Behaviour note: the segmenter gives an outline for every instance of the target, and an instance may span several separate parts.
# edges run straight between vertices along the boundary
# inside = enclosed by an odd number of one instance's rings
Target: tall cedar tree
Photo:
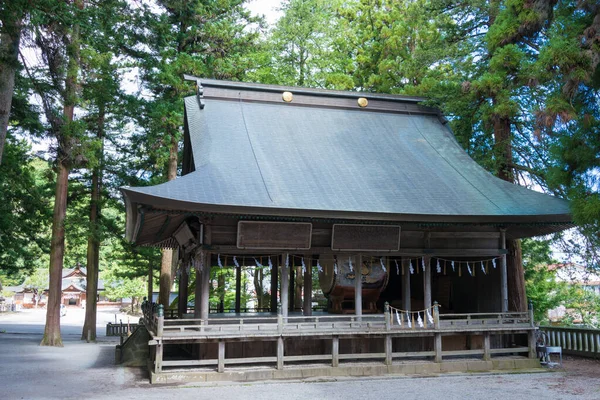
[[[56,182],[50,251],[49,292],[48,297],[45,330],[41,345],[62,346],[62,340],[60,332],[60,312],[62,273],[65,249],[65,230],[64,225],[66,214],[69,177],[69,171],[81,156],[81,124],[74,120],[74,112],[78,99],[78,81],[80,54],[79,16],[83,9],[83,0],[77,0],[73,2],[53,1],[37,2],[37,9],[30,11],[31,26],[29,34],[35,46],[35,50],[42,57],[43,65],[27,65],[27,59],[21,54],[22,61],[29,77],[33,83],[35,94],[40,98],[47,123],[48,136],[56,140],[55,158]]]
[[[258,36],[259,20],[250,16],[243,6],[244,0],[229,0],[217,2],[210,2],[195,0],[176,0],[172,1],[157,1],[158,10],[143,5],[139,10],[140,30],[132,33],[133,40],[141,44],[131,46],[127,51],[138,58],[145,87],[151,94],[151,100],[145,104],[142,123],[146,134],[143,138],[136,138],[143,144],[136,147],[150,153],[142,158],[149,156],[154,159],[154,167],[158,173],[158,182],[173,179],[177,176],[179,144],[182,136],[183,116],[183,95],[193,93],[193,86],[183,80],[183,74],[192,74],[203,77],[240,80],[250,66],[250,55]],[[174,275],[173,250],[163,250],[161,266],[159,303],[167,306]]]

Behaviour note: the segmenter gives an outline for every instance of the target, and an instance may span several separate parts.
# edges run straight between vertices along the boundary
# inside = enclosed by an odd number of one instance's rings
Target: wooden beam
[[[364,252],[364,253],[381,255],[402,257],[403,256],[416,257],[429,254],[434,254],[441,257],[458,257],[497,256],[508,253],[506,249],[492,248],[455,248],[451,249],[437,248],[428,249],[421,247],[413,248],[402,248],[398,251],[382,251]],[[260,255],[266,255],[273,254],[273,250],[257,250],[239,249],[235,246],[227,245],[214,245],[210,246],[204,246],[206,249],[223,254],[246,254],[255,256]],[[351,252],[341,252],[332,250],[330,247],[311,247],[311,253],[326,254],[332,254],[341,255],[346,257],[355,254]]]
[[[280,335],[277,339],[277,368],[278,370],[282,370],[284,365],[284,343],[283,339]]]
[[[221,339],[218,343],[218,366],[217,371],[221,373],[224,372],[225,360],[225,342]]]
[[[201,276],[201,312],[200,319],[207,320],[209,316],[209,311],[210,285],[211,267],[212,261],[211,263],[212,254],[208,252],[205,255],[203,268],[200,274]]]
[[[196,269],[195,274],[195,292],[194,290],[195,295],[194,304],[194,318],[199,319],[201,318],[202,298],[202,276],[201,272]],[[198,253],[194,255],[196,264],[200,262],[200,257],[202,256]]]
[[[339,337],[335,336],[333,337],[332,338],[332,367],[338,367],[339,365]]]
[[[235,267],[236,278],[235,295],[235,311],[236,313],[240,313],[241,309],[241,266],[239,267]]]

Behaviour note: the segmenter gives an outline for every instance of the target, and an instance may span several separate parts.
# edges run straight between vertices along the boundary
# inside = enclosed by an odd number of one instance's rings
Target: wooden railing
[[[156,348],[153,357],[155,373],[161,372],[163,367],[184,367],[214,365],[219,372],[223,372],[225,365],[276,363],[278,369],[283,368],[284,362],[330,361],[332,366],[338,366],[341,359],[380,359],[389,366],[394,358],[433,357],[435,362],[441,362],[442,357],[480,355],[485,360],[490,360],[493,355],[523,353],[535,359],[535,329],[531,313],[448,314],[440,315],[436,306],[433,310],[433,322],[422,326],[393,324],[393,315],[388,311],[382,314],[357,316],[353,315],[295,316],[285,318],[281,315],[273,317],[189,319],[165,319],[162,307],[145,306],[144,320],[153,339],[148,343]],[[217,359],[163,360],[163,348],[165,344],[201,343],[218,343]],[[226,358],[225,351],[226,342],[276,341],[276,353],[252,358]],[[309,340],[314,339],[331,340],[331,354],[284,355],[284,339]],[[339,354],[339,339],[356,339],[383,340],[384,352]],[[453,334],[461,335],[468,334],[484,336],[482,348],[461,350],[443,350],[441,337]],[[392,339],[400,337],[414,337],[425,336],[433,339],[433,349],[410,352],[394,352]],[[528,346],[491,348],[491,334],[520,333],[528,335]]]
[[[109,322],[106,327],[106,336],[126,336],[133,332],[137,328],[138,324],[136,323],[132,324],[128,323],[123,323],[122,320],[119,324],[114,324]]]
[[[546,333],[549,343],[546,344],[549,346],[560,346],[563,353],[587,357],[600,358],[600,329],[596,329],[572,327],[541,326],[540,330]]]

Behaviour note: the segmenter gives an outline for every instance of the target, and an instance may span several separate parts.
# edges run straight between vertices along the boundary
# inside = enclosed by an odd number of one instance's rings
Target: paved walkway
[[[252,383],[234,384],[230,383],[162,386],[150,385],[145,372],[141,369],[125,368],[114,365],[114,347],[118,340],[113,338],[100,337],[98,343],[86,343],[79,340],[80,326],[65,324],[66,333],[63,337],[65,348],[39,347],[43,326],[32,324],[26,329],[17,324],[9,324],[5,315],[0,321],[0,339],[0,400],[25,399],[117,399],[121,400],[158,399],[223,399],[284,400],[329,399],[339,400],[368,399],[395,400],[401,399],[503,399],[600,399],[600,361],[565,357],[564,370],[544,373],[524,374],[469,374],[411,377],[313,379],[309,381]]]

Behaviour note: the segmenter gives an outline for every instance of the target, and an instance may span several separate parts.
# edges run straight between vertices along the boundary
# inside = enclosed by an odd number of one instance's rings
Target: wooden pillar
[[[151,304],[153,303],[153,270],[152,263],[149,263],[148,270],[148,295],[147,300],[148,298],[148,303]]]
[[[294,257],[292,256],[289,260],[290,265],[289,268],[289,287],[288,291],[289,297],[289,306],[288,310],[292,312],[295,310],[295,301],[296,287],[295,278],[296,272],[294,262]]]
[[[241,310],[241,268],[242,266],[238,267],[235,267],[236,278],[235,295],[235,312],[240,314]]]
[[[410,264],[410,259],[404,257],[401,261],[403,272],[404,270],[404,275],[402,275],[402,289],[403,301],[402,305],[405,310],[410,311],[411,309],[411,296],[410,283],[411,275],[409,270]]]
[[[187,313],[188,289],[189,278],[188,269],[183,265],[180,272],[179,282],[178,295],[178,314],[179,318],[183,318],[183,315]]]
[[[339,365],[339,337],[335,336],[332,339],[332,366],[334,367],[338,367]]]
[[[306,268],[304,274],[304,282],[303,305],[303,316],[312,316],[312,261],[309,255],[305,255],[304,260]]]
[[[198,319],[201,318],[202,290],[202,273],[196,269],[195,274],[195,288],[194,295],[195,293],[194,306],[194,318]],[[195,263],[198,264],[200,263],[201,254],[200,252],[195,255]]]
[[[392,365],[392,338],[389,334],[385,336],[385,341],[384,345],[385,351],[385,365]]]
[[[354,257],[354,263],[355,285],[355,313],[358,318],[356,319],[359,321],[361,320],[362,312],[362,255],[359,254],[358,257]]]
[[[206,252],[204,257],[203,268],[201,272],[202,281],[201,282],[202,287],[201,292],[201,313],[200,318],[206,320],[208,319],[209,315],[209,310],[210,286],[211,266],[212,264],[211,259],[213,254]]]
[[[280,265],[281,265],[281,276],[280,291],[281,313],[284,318],[284,321],[287,321],[289,302],[288,304],[289,294],[289,285],[290,269],[286,268],[286,260],[289,254],[283,254]]]
[[[489,361],[491,360],[490,343],[490,336],[489,332],[485,332],[483,337],[484,341],[484,353],[483,357],[484,361]]]
[[[537,346],[536,336],[535,333],[537,332],[533,329],[529,331],[528,332],[528,357],[532,359],[538,358],[537,357],[537,350],[536,346]]]
[[[271,310],[271,313],[277,313],[277,303],[278,295],[277,297],[278,287],[278,265],[276,261],[272,266],[271,271],[271,302],[270,306]]]
[[[508,298],[507,263],[507,255],[502,253],[501,262],[501,266],[500,270],[501,274],[501,296],[502,312],[508,312]],[[501,241],[500,245],[501,249],[506,250],[506,229],[500,229],[501,237]]]
[[[277,339],[277,368],[278,370],[282,370],[284,365],[284,343],[283,339],[280,335]]]
[[[434,338],[434,349],[435,353],[434,360],[437,364],[438,363],[442,362],[442,337],[440,333],[435,333]]]
[[[224,372],[225,358],[225,342],[221,339],[218,343],[218,367],[217,372],[221,372],[220,373]]]
[[[424,309],[428,309],[432,306],[431,285],[431,273],[430,256],[424,256],[423,258],[425,267],[423,272],[424,288]]]

